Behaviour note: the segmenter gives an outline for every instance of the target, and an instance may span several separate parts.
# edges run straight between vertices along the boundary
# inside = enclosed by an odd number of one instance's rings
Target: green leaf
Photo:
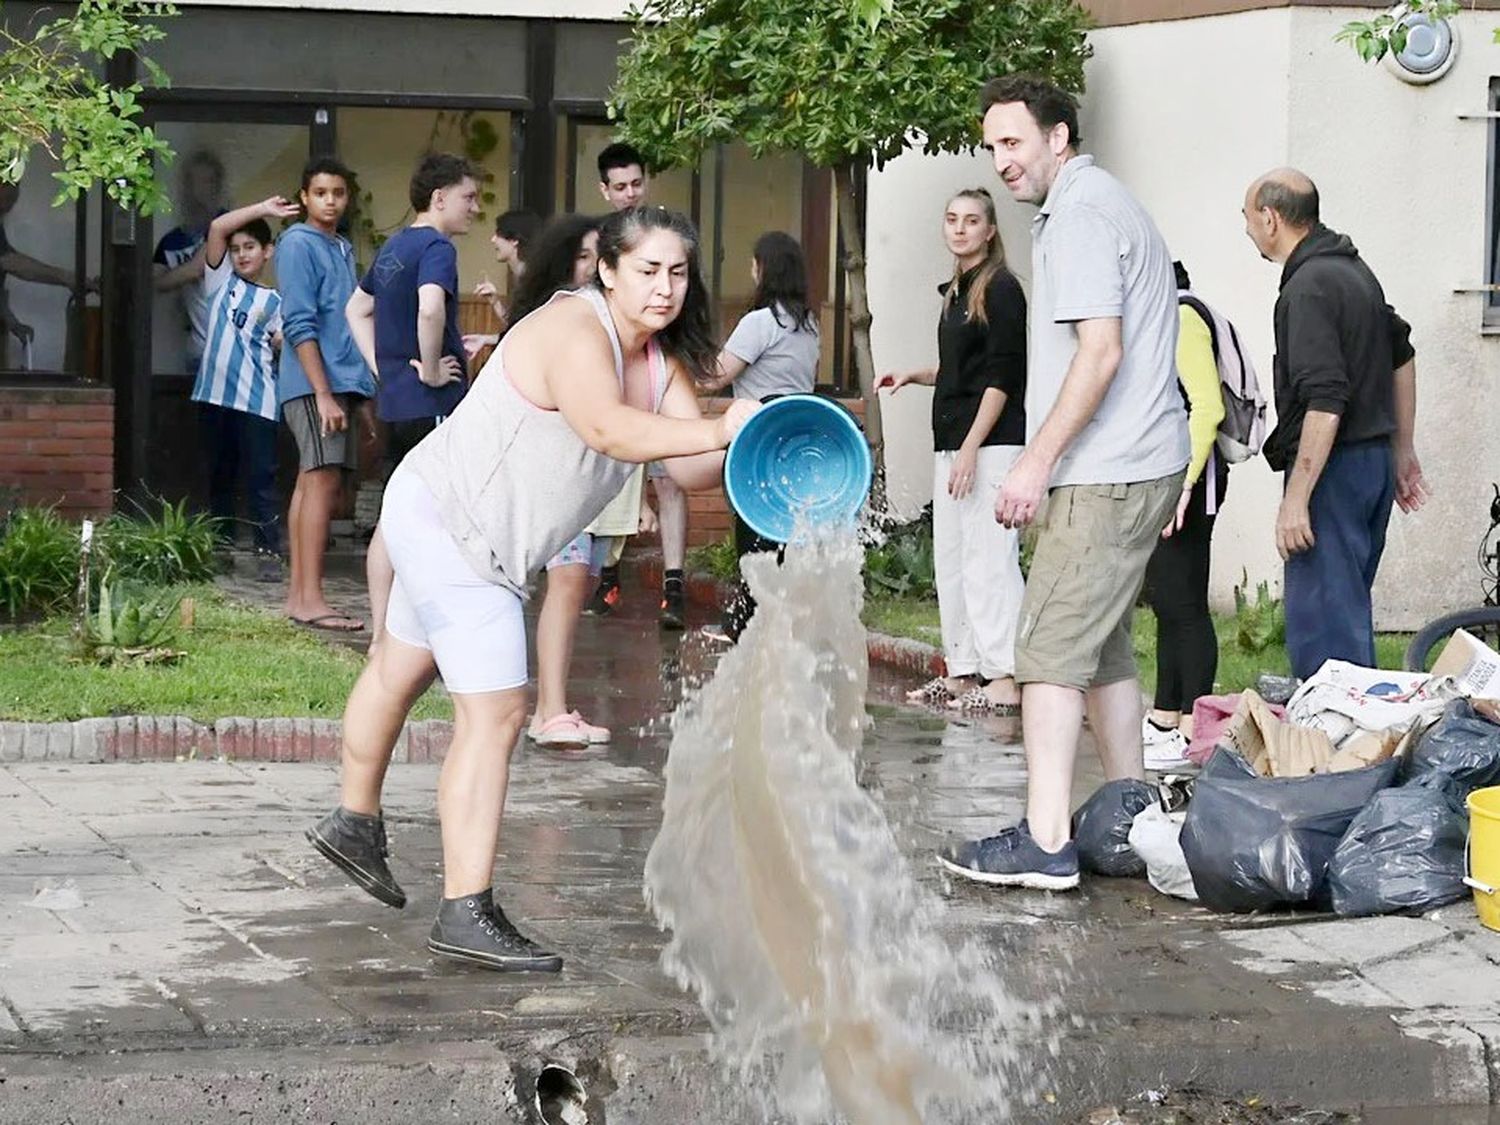
[[[0,37],[0,117],[6,124],[0,139],[0,178],[14,182],[24,173],[29,152],[40,147],[54,157],[61,166],[55,177],[60,187],[55,203],[67,203],[100,182],[117,203],[149,213],[165,204],[166,195],[156,178],[156,165],[171,156],[166,144],[140,123],[142,85],[115,86],[105,81],[103,62],[124,50],[141,55],[144,71],[154,85],[167,86],[166,74],[141,49],[163,36],[154,21],[177,14],[173,5],[139,0],[83,0],[69,14],[49,22],[19,27]]]

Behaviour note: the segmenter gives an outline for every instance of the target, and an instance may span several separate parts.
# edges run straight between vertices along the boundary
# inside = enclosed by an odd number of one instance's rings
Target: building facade
[[[594,160],[613,135],[605,107],[627,31],[623,4],[452,3],[432,15],[432,6],[409,3],[204,3],[187,0],[150,52],[172,83],[146,90],[146,119],[178,155],[163,172],[173,207],[150,218],[119,210],[97,191],[74,207],[52,208],[48,161],[31,166],[6,226],[22,249],[101,280],[97,296],[10,278],[11,302],[37,333],[24,355],[13,345],[0,358],[0,384],[19,386],[92,380],[113,388],[116,418],[113,449],[117,488],[175,496],[195,494],[196,434],[189,403],[188,331],[181,294],[156,291],[155,269],[171,245],[172,231],[195,211],[206,214],[278,194],[294,197],[301,168],[310,155],[336,154],[359,178],[348,229],[362,265],[369,262],[381,240],[411,219],[406,183],[420,155],[435,148],[464,153],[486,170],[484,216],[458,245],[461,285],[467,289],[487,278],[506,288],[488,241],[492,220],[507,209],[604,211]],[[653,176],[650,200],[691,214],[700,228],[705,274],[725,333],[745,310],[752,295],[750,251],[758,234],[776,228],[796,235],[807,247],[826,340],[819,380],[833,391],[847,385],[849,358],[832,177],[792,155],[755,159],[738,144],[706,152],[698,165]],[[24,27],[51,6],[14,0],[2,12],[7,25]],[[114,64],[114,77],[125,83],[145,72],[123,58]],[[63,480],[53,473],[30,478],[49,487]],[[486,302],[474,298],[469,314],[487,316]]]
[[[1080,131],[1084,148],[1131,187],[1153,215],[1174,253],[1189,266],[1196,290],[1230,317],[1244,335],[1269,396],[1278,268],[1262,261],[1246,237],[1240,211],[1246,187],[1262,172],[1287,163],[1304,169],[1320,186],[1324,222],[1350,235],[1382,282],[1390,301],[1411,322],[1418,353],[1418,449],[1435,496],[1416,516],[1395,515],[1375,594],[1380,628],[1409,629],[1442,612],[1481,601],[1477,556],[1500,466],[1500,431],[1490,422],[1500,409],[1500,307],[1490,286],[1500,282],[1496,253],[1500,196],[1500,48],[1492,39],[1500,14],[1489,1],[1457,17],[1458,54],[1447,74],[1426,85],[1403,81],[1386,65],[1367,65],[1333,36],[1347,20],[1370,17],[1372,7],[1237,3],[1232,0],[1098,0]],[[950,269],[940,236],[942,204],[957,187],[986,185],[997,198],[1009,260],[1025,282],[1029,279],[1031,208],[1012,203],[983,155],[946,158],[906,155],[870,178],[868,207],[874,348],[879,367],[900,370],[935,358],[936,287]],[[1234,468],[1215,536],[1212,592],[1217,605],[1230,606],[1236,583],[1281,580],[1272,534],[1281,481],[1259,460]],[[885,411],[892,495],[910,511],[931,493],[926,391],[907,388]]]
[[[1491,480],[1500,479],[1500,433],[1485,422],[1500,403],[1500,308],[1496,246],[1500,230],[1500,48],[1493,41],[1500,3],[1484,0],[1457,18],[1458,58],[1437,82],[1412,84],[1333,41],[1339,27],[1378,5],[1318,6],[1302,0],[1092,0],[1096,22],[1082,125],[1084,147],[1142,198],[1204,296],[1231,317],[1246,338],[1269,391],[1277,269],[1260,260],[1244,234],[1240,208],[1246,184],[1269,167],[1293,163],[1319,182],[1326,222],[1352,237],[1412,326],[1419,353],[1419,448],[1436,495],[1418,516],[1395,516],[1376,596],[1381,627],[1401,628],[1478,599],[1477,545],[1486,527]],[[155,55],[174,80],[147,100],[151,119],[184,160],[206,150],[223,163],[227,203],[294,191],[297,171],[310,152],[338,152],[360,175],[361,213],[350,230],[366,259],[378,237],[405,221],[405,180],[418,154],[433,145],[471,151],[491,173],[487,215],[521,204],[542,211],[598,208],[592,159],[611,134],[604,107],[626,31],[624,3],[607,0],[452,0],[438,17],[418,0],[243,0],[213,4],[186,0]],[[11,308],[38,331],[25,357],[12,338],[0,360],[0,429],[5,425],[4,387],[93,378],[115,389],[114,483],[182,491],[182,467],[192,463],[180,309],[151,287],[153,250],[174,217],[132,218],[94,197],[75,208],[52,209],[45,161],[36,162],[4,227],[18,249],[102,279],[102,301],[10,279]],[[758,161],[731,145],[657,179],[654,198],[698,218],[724,332],[749,299],[749,246],[763,229],[788,229],[807,244],[825,320],[824,382],[851,386],[832,195],[826,176],[790,157]],[[940,234],[943,203],[958,187],[988,186],[998,201],[1009,260],[1027,282],[1031,209],[1010,203],[985,157],[905,155],[870,173],[864,203],[876,367],[894,371],[934,361],[939,284],[951,270]],[[1236,467],[1216,537],[1213,594],[1221,605],[1240,581],[1280,580],[1272,533],[1280,481],[1259,462]],[[897,508],[914,513],[931,494],[927,391],[910,387],[885,405],[889,485]],[[494,269],[478,228],[459,258],[466,286]],[[8,0],[3,18],[13,25],[41,5]]]

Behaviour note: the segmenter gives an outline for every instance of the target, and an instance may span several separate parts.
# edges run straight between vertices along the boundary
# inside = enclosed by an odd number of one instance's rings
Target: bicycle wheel
[[[1456,629],[1463,628],[1494,648],[1500,635],[1500,606],[1474,606],[1442,616],[1426,624],[1414,635],[1407,648],[1404,659],[1405,668],[1410,671],[1429,671],[1432,655],[1432,651]]]

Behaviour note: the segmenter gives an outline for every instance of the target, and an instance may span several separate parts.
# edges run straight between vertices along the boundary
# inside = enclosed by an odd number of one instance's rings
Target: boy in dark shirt
[[[411,179],[410,198],[416,219],[384,244],[350,300],[346,311],[355,342],[379,380],[376,403],[377,417],[388,426],[388,460],[390,470],[460,403],[467,388],[463,342],[458,329],[458,258],[451,236],[467,233],[479,210],[479,173],[469,162],[453,154],[433,153],[424,158]],[[367,554],[367,572],[372,612],[372,648],[380,641],[394,574],[378,526]]]

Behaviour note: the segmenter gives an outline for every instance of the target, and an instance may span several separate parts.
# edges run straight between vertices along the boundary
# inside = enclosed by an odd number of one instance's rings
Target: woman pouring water
[[[527,579],[582,530],[619,491],[636,464],[661,459],[684,490],[708,489],[719,482],[725,446],[757,405],[737,402],[718,420],[701,419],[692,383],[712,372],[716,359],[695,230],[685,217],[658,207],[614,213],[600,227],[599,284],[561,293],[510,330],[459,409],[409,454],[387,485],[380,519],[396,574],[386,623],[388,642],[375,651],[352,692],[344,713],[341,804],[307,833],[315,847],[378,900],[400,908],[407,898],[389,871],[380,797],[385,770],[409,709],[439,674],[454,702],[454,732],[437,786],[443,855],[443,898],[427,943],[432,953],[498,970],[558,972],[562,959],[521,934],[493,900],[491,887],[510,757],[526,714],[527,659],[522,604]]]

